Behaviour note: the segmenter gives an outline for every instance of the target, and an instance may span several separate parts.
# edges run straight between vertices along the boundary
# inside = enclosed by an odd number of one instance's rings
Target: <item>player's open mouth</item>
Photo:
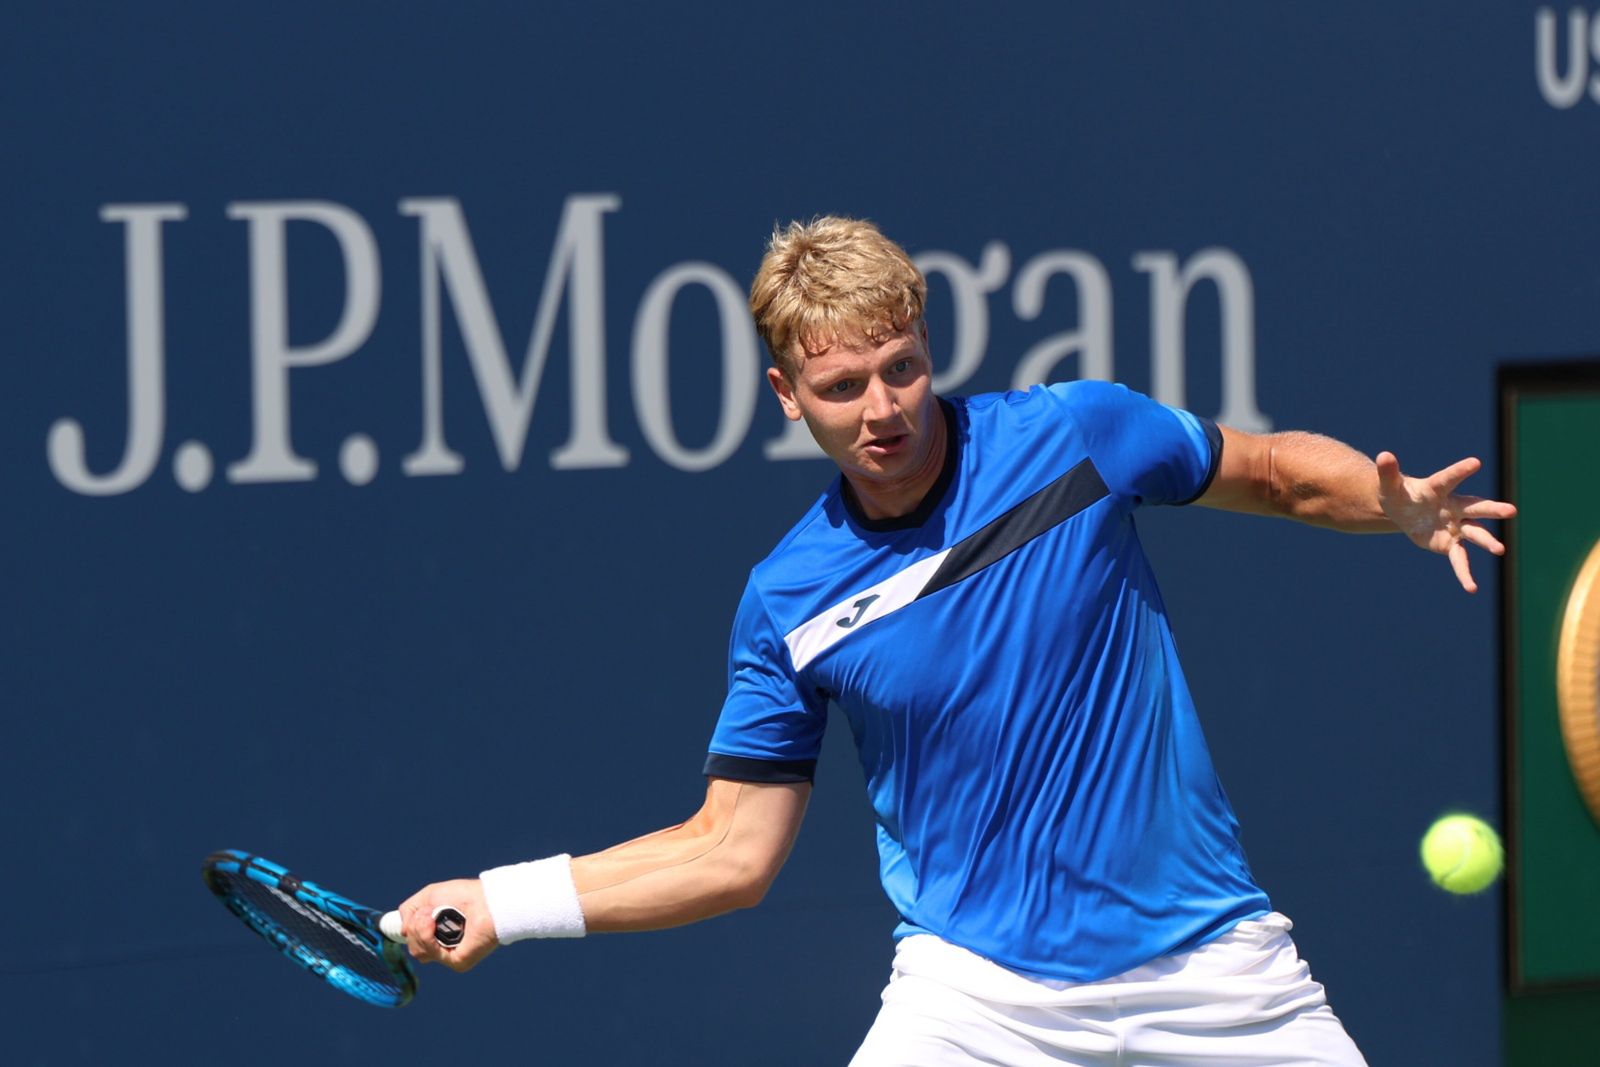
[[[875,454],[886,455],[899,451],[909,439],[907,433],[870,439],[867,443],[867,450]]]

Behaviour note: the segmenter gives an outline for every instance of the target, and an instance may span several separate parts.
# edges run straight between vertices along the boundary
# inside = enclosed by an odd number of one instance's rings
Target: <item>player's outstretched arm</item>
[[[1345,444],[1319,435],[1297,432],[1255,435],[1222,426],[1223,451],[1216,478],[1198,502],[1202,505],[1249,513],[1278,515],[1347,532],[1402,532],[1421,547],[1447,556],[1464,590],[1476,592],[1466,548],[1469,543],[1499,556],[1505,551],[1501,542],[1482,524],[1484,520],[1510,519],[1516,512],[1514,505],[1456,493],[1459,484],[1482,467],[1476,458],[1463,459],[1423,479],[1403,475],[1393,453],[1381,453],[1374,462]]]
[[[520,936],[541,936],[520,931],[526,922],[569,926],[542,936],[573,936],[588,932],[642,931],[682,925],[759,903],[787,858],[801,824],[811,788],[810,783],[754,783],[711,778],[702,809],[681,824],[570,861],[570,877],[564,857],[523,866],[537,870],[527,879],[501,877],[495,891],[498,919],[481,879],[463,879],[429,885],[399,905],[411,955],[423,962],[441,962],[455,971],[466,971],[498,947],[509,926],[518,926]],[[449,950],[434,939],[432,912],[443,905],[458,908],[467,920],[462,944]],[[551,893],[551,899],[506,899],[506,893],[520,890],[530,894]]]

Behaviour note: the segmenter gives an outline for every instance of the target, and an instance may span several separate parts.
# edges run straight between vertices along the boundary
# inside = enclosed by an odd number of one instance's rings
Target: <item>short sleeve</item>
[[[742,596],[730,641],[727,695],[711,740],[705,774],[747,781],[776,782],[811,781],[826,724],[826,706],[811,706],[800,696],[786,645],[751,578]]]
[[[1214,421],[1159,402],[1114,383],[1080,381],[1050,388],[1062,391],[1088,442],[1090,454],[1111,491],[1139,505],[1181,505],[1191,503],[1204,494],[1217,473],[1223,445],[1220,431]]]

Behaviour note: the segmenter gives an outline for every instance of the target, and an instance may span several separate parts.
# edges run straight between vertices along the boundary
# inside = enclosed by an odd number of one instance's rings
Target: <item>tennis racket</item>
[[[206,884],[230,911],[289,958],[343,992],[376,1006],[396,1007],[406,1004],[415,993],[416,979],[405,951],[399,912],[381,913],[298,877],[276,863],[242,851],[224,850],[207,857],[202,866]],[[437,941],[446,947],[459,944],[466,928],[463,914],[452,908],[440,908],[434,912]]]

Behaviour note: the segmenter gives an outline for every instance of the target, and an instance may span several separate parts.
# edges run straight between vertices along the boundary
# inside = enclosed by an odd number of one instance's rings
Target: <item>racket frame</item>
[[[204,861],[203,870],[208,887],[238,918],[292,960],[349,995],[370,1004],[387,1007],[401,1007],[413,997],[417,985],[403,945],[384,936],[379,927],[384,914],[298,876],[278,864],[254,854],[232,849],[215,852]],[[319,915],[332,921],[333,931],[382,959],[394,978],[394,988],[386,988],[371,979],[327,959],[291,935],[247,899],[230,892],[220,874],[254,881],[314,922]]]

